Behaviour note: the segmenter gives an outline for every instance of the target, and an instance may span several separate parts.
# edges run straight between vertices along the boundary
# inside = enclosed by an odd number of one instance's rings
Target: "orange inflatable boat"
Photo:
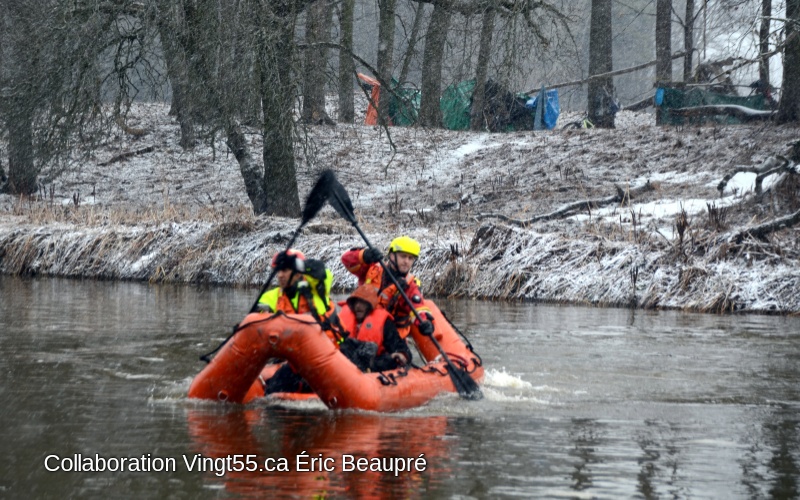
[[[263,380],[273,374],[276,366],[267,364],[271,358],[280,358],[289,361],[313,389],[324,404],[330,408],[353,408],[383,412],[396,411],[421,406],[442,392],[457,392],[434,343],[412,327],[411,335],[427,363],[420,367],[412,367],[377,373],[364,373],[349,361],[311,318],[307,315],[251,313],[241,322],[236,333],[192,382],[189,391],[190,398],[246,403],[264,395]],[[434,303],[426,300],[425,304],[434,316],[435,337],[454,365],[464,369],[478,384],[482,381],[484,372],[480,358],[461,339],[458,334]]]

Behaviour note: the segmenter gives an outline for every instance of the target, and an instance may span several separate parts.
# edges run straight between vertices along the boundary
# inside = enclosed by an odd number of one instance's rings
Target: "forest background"
[[[797,215],[796,123],[800,116],[800,40],[796,35],[800,2],[762,0],[540,1],[234,1],[45,1],[32,3],[0,0],[0,145],[3,221],[0,242],[2,272],[168,281],[257,284],[268,273],[264,261],[287,241],[302,207],[301,196],[323,168],[334,167],[363,204],[374,239],[384,244],[393,232],[413,232],[430,250],[417,269],[438,294],[707,310],[799,311]],[[778,101],[769,121],[740,126],[657,126],[651,104],[656,87],[722,86],[735,93],[770,92]],[[489,134],[483,85],[490,79],[512,92],[559,88],[564,111],[583,110],[598,128],[590,131]],[[419,120],[413,128],[388,127],[388,99],[380,99],[378,128],[361,126],[368,96],[357,84],[357,71],[377,77],[385,94],[393,79],[421,91]],[[475,78],[470,132],[442,131],[439,102],[444,86]],[[306,245],[325,257],[343,278],[335,253],[359,240],[348,226],[329,214],[307,229]],[[638,202],[679,207],[647,216]],[[614,113],[615,103],[650,114]],[[178,192],[200,176],[207,186]],[[738,187],[736,174],[751,174],[753,179]],[[612,212],[596,218],[597,210],[610,205]]]

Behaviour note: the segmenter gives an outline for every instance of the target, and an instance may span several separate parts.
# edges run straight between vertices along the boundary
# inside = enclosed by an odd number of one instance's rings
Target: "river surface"
[[[257,290],[0,277],[0,433],[0,498],[237,498],[609,498],[800,498],[800,317],[725,316],[466,301],[438,301],[441,308],[469,336],[487,369],[483,400],[475,402],[445,394],[422,408],[397,414],[330,411],[315,402],[279,404],[260,401],[247,407],[187,400],[186,393],[192,378],[203,366],[197,356],[216,346],[250,307]],[[423,454],[426,465],[406,472],[350,470],[358,458],[418,458]],[[65,471],[87,460],[110,467],[128,458],[125,471]],[[279,465],[283,458],[290,470],[261,471],[233,470]],[[327,470],[311,465],[311,458],[326,459]]]

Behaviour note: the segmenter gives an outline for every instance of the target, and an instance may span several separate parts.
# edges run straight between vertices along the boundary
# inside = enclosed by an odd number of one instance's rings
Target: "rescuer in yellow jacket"
[[[274,255],[271,265],[276,271],[278,286],[265,292],[258,300],[259,311],[273,313],[281,312],[289,314],[309,314],[318,322],[329,337],[334,341],[334,336],[331,326],[331,321],[335,321],[335,305],[330,299],[330,291],[333,280],[333,274],[320,260],[306,259],[303,253],[292,248]],[[265,383],[265,394],[280,392],[312,392],[311,388],[295,371],[287,362]]]

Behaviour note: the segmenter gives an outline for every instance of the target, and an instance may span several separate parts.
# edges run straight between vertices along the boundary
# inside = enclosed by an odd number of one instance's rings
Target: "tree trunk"
[[[6,117],[6,124],[8,131],[8,186],[11,193],[31,195],[38,191],[37,181],[38,171],[35,165],[34,158],[33,131],[32,119],[30,115],[25,109],[27,105],[23,102],[12,102],[14,112]]]
[[[419,31],[420,31],[425,8],[424,9],[425,4],[421,2],[417,2],[412,28],[407,47],[404,55],[402,67],[398,81],[402,84],[407,81],[411,63],[414,56],[417,53],[416,48],[419,38]]]
[[[217,54],[216,47],[216,42],[220,37],[217,28],[218,24],[217,19],[218,11],[215,0],[196,0],[189,2],[183,2],[186,27],[178,33],[187,57],[188,83],[184,96],[190,101],[188,109],[192,112],[193,118],[201,123],[208,124],[216,118],[216,113],[221,107],[215,71]]]
[[[440,106],[442,65],[451,14],[445,2],[436,2],[434,8],[426,35],[425,47],[423,57],[423,64],[420,111],[419,116],[421,125],[425,127],[440,127],[442,118]]]
[[[786,16],[788,21],[785,25],[785,36],[789,41],[784,48],[784,66],[782,90],[778,111],[777,121],[783,123],[800,121],[800,36],[794,35],[800,28],[800,0],[786,0]]]
[[[306,12],[306,30],[305,37],[307,45],[305,56],[303,87],[303,97],[302,118],[305,123],[327,123],[331,122],[325,109],[325,69],[327,61],[327,47],[318,45],[330,42],[330,35],[332,4],[326,0],[318,0],[309,6]]]
[[[485,95],[485,89],[488,72],[488,64],[490,59],[492,39],[494,28],[495,8],[489,7],[483,15],[478,58],[476,68],[476,85],[473,94],[471,109],[471,117],[470,128],[475,131],[480,131],[486,128],[484,115]]]
[[[607,73],[613,70],[612,55],[612,0],[592,0],[590,26],[590,47],[589,72],[591,76]],[[588,94],[589,118],[597,128],[614,128],[614,111],[612,105],[614,92],[613,77],[591,79],[588,85]]]
[[[353,123],[355,118],[354,103],[354,88],[355,64],[352,56],[353,48],[353,32],[355,0],[343,0],[341,7],[340,22],[340,43],[341,47],[339,53],[339,75],[338,98],[339,110],[338,121],[342,123]]]
[[[263,151],[264,175],[262,179],[264,196],[264,202],[259,206],[256,199],[251,198],[256,213],[293,217],[300,217],[300,205],[297,185],[293,146],[293,83],[291,79],[292,54],[294,31],[294,18],[274,16],[268,14],[263,22],[260,56],[261,91],[263,118]]]
[[[672,82],[671,36],[671,26],[672,0],[656,0],[656,22],[655,35],[656,57],[656,86],[658,86]]]
[[[771,0],[762,0],[761,19],[759,34],[759,50],[761,55],[766,54],[769,50],[770,20],[772,13],[771,4]],[[770,81],[769,58],[762,56],[759,60],[759,79],[763,89],[770,95]]]
[[[392,78],[393,68],[393,55],[395,32],[395,22],[396,0],[379,0],[379,41],[377,55],[377,70],[381,79],[389,85]],[[379,123],[389,124],[389,107],[391,99],[389,89],[382,89],[381,96],[378,107]]]
[[[172,98],[170,114],[174,114],[177,118],[180,126],[181,137],[179,142],[183,149],[191,149],[195,146],[196,138],[194,122],[193,118],[194,114],[191,109],[192,102],[188,90],[188,69],[186,63],[186,54],[177,39],[179,28],[172,11],[168,5],[159,14],[158,27],[168,76],[172,92]]]
[[[238,126],[233,125],[229,127],[227,134],[227,145],[233,153],[239,165],[241,174],[243,178],[247,195],[251,202],[255,213],[262,213],[255,207],[266,207],[267,203],[262,174],[259,170],[259,165],[254,162],[246,142],[246,137]]]
[[[686,5],[684,27],[684,51],[685,49],[683,76],[683,81],[687,83],[692,80],[693,68],[693,62],[694,40],[693,36],[695,16],[694,18],[695,3],[694,0],[686,0]]]

